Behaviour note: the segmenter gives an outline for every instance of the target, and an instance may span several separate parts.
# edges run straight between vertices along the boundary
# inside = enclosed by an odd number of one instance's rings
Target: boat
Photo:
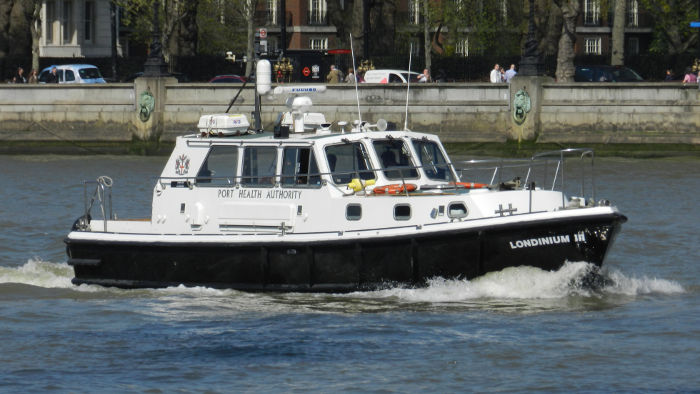
[[[593,150],[579,148],[545,152],[524,160],[475,160],[452,162],[437,135],[393,127],[384,121],[327,122],[322,114],[309,112],[312,104],[309,96],[324,86],[257,88],[260,94],[287,94],[288,111],[272,131],[252,130],[245,114],[203,115],[195,133],[178,137],[174,149],[153,188],[151,217],[119,220],[112,210],[111,178],[105,176],[85,183],[85,209],[66,237],[68,262],[75,270],[74,285],[89,284],[127,288],[154,288],[185,285],[253,291],[306,292],[351,292],[398,286],[425,286],[433,278],[470,280],[490,272],[523,265],[556,271],[567,262],[586,261],[599,268],[626,218],[609,200],[596,198]]]

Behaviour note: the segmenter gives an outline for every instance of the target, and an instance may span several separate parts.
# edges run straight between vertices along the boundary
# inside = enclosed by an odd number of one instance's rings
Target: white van
[[[407,83],[409,75],[411,83],[417,82],[419,73],[399,70],[387,69],[377,69],[373,70],[368,70],[364,75],[364,81],[367,83]]]

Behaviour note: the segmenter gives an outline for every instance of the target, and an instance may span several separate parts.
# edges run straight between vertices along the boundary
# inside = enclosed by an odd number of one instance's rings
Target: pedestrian
[[[330,65],[330,70],[326,78],[327,83],[332,84],[339,83],[340,79],[339,71],[336,69],[335,65]]]
[[[499,64],[495,64],[493,69],[491,70],[490,77],[490,82],[493,83],[497,83],[501,82],[501,77],[500,68]]]
[[[59,78],[56,67],[52,67],[51,71],[47,78],[46,83],[59,83]]]
[[[675,78],[675,76],[672,70],[671,69],[667,69],[666,71],[666,75],[664,79],[666,81],[673,81]]]
[[[516,74],[517,76],[517,72],[515,69],[515,65],[513,64],[511,64],[509,70],[508,69],[505,73],[505,82],[510,83],[512,79]]]
[[[37,69],[32,69],[29,76],[28,81],[29,84],[34,84],[38,83]]]
[[[418,81],[420,83],[432,82],[429,71],[426,67],[426,69],[424,69],[422,74],[417,75]]]
[[[17,72],[14,78],[13,79],[14,83],[27,83],[27,81],[24,75],[24,71],[22,67],[18,67],[17,70]]]
[[[693,73],[689,67],[687,69],[686,67],[686,72],[683,81],[684,86],[687,83],[695,83],[697,82],[697,78],[695,73]]]
[[[354,71],[352,68],[348,68],[348,72],[346,77],[345,80],[346,83],[355,83],[356,81],[356,79]]]

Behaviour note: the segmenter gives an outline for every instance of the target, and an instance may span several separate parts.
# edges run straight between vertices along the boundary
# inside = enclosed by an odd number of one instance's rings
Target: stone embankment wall
[[[663,83],[585,83],[557,84],[543,78],[516,78],[512,84],[413,84],[409,90],[408,129],[436,132],[446,142],[503,142],[510,140],[565,144],[634,144],[639,143],[700,145],[700,92],[697,87]],[[68,141],[87,142],[129,143],[134,140],[169,142],[179,135],[194,131],[200,115],[224,112],[240,86],[202,83],[178,84],[174,79],[158,80],[142,78],[131,84],[79,85],[0,85],[0,147],[0,153],[20,149],[25,145]],[[372,123],[382,117],[402,129],[405,120],[407,91],[405,85],[361,84],[359,90],[361,118]],[[353,85],[329,85],[325,92],[311,95],[314,105],[311,111],[324,113],[328,121],[352,121],[358,118],[358,103]],[[285,109],[285,96],[263,97],[263,125],[271,125]],[[513,121],[514,99],[518,90],[526,91],[531,101],[531,109],[522,126]],[[253,86],[244,88],[230,112],[250,115],[254,106]],[[139,118],[140,96],[145,91],[152,92],[156,105],[151,117],[145,122]]]

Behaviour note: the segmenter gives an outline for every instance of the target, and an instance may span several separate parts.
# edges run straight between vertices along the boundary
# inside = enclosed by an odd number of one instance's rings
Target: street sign
[[[267,37],[267,32],[266,28],[260,28],[259,31],[259,35],[260,39],[266,39]]]
[[[310,71],[309,67],[304,67],[302,71],[303,75],[307,77],[310,75]]]
[[[694,22],[690,22],[690,27],[693,28],[700,28],[700,21],[692,21]]]

